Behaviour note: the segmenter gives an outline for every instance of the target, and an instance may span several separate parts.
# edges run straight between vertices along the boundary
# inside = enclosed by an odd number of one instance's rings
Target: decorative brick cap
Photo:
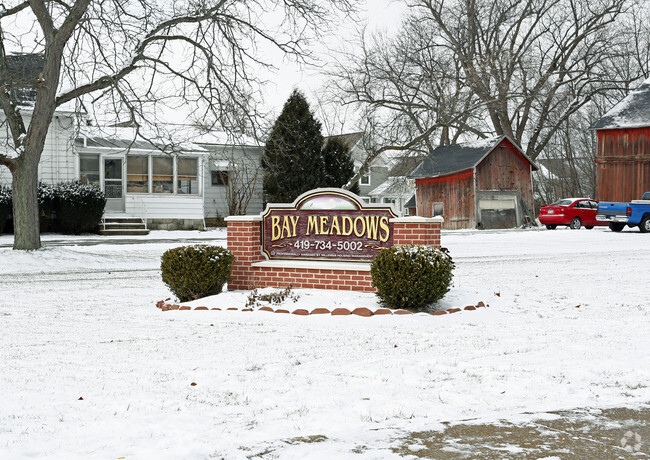
[[[441,216],[430,217],[412,216],[409,217],[402,217],[394,218],[390,219],[390,222],[397,223],[411,223],[415,224],[426,223],[438,223],[436,222],[443,223],[445,219]]]
[[[229,216],[224,218],[225,223],[226,222],[261,222],[263,218],[259,215],[239,215],[237,216]]]

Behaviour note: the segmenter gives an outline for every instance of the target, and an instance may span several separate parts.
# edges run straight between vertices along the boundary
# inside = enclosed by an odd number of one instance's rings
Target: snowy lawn
[[[567,229],[488,232],[443,232],[442,245],[449,248],[456,264],[453,289],[441,303],[444,308],[485,302],[489,308],[443,316],[307,317],[260,312],[208,311],[159,311],[154,302],[172,296],[160,280],[160,257],[165,250],[184,243],[154,237],[146,244],[59,245],[28,253],[0,249],[0,458],[113,459],[296,458],[404,458],[393,451],[407,433],[442,429],[442,422],[524,420],[538,413],[577,408],[639,407],[650,402],[650,289],[650,236],[627,230],[620,234],[598,229],[572,231]],[[378,306],[374,295],[297,290],[298,302],[285,305],[290,309],[311,306]],[[199,303],[208,306],[240,306],[247,294],[226,293]],[[221,231],[173,235],[178,238],[198,238],[224,245],[225,233]]]

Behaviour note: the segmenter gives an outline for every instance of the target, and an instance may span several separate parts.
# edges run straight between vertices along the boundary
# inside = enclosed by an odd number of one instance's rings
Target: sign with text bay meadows
[[[291,204],[268,204],[262,218],[262,253],[269,259],[372,262],[379,249],[393,247],[393,225],[389,219],[397,217],[390,205],[382,204],[364,204],[358,196],[346,190],[326,188],[309,191],[299,197]]]

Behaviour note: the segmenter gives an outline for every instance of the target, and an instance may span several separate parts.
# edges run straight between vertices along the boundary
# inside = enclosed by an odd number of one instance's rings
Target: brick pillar
[[[390,220],[393,224],[394,233],[393,234],[393,246],[412,244],[429,245],[437,248],[441,248],[440,235],[441,229],[444,219],[440,216],[429,218],[416,216],[412,217],[395,218]]]
[[[245,290],[254,289],[253,272],[251,264],[264,260],[261,250],[261,216],[230,216],[224,219],[227,223],[227,246],[234,256],[234,261],[232,271],[232,277],[228,285],[228,290]]]

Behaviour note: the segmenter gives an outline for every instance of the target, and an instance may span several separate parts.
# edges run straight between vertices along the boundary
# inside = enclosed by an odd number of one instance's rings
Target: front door
[[[104,161],[104,179],[105,195],[107,200],[105,210],[106,213],[123,213],[125,210],[124,189],[123,170],[123,160],[119,158],[117,159],[109,159],[107,157]]]

